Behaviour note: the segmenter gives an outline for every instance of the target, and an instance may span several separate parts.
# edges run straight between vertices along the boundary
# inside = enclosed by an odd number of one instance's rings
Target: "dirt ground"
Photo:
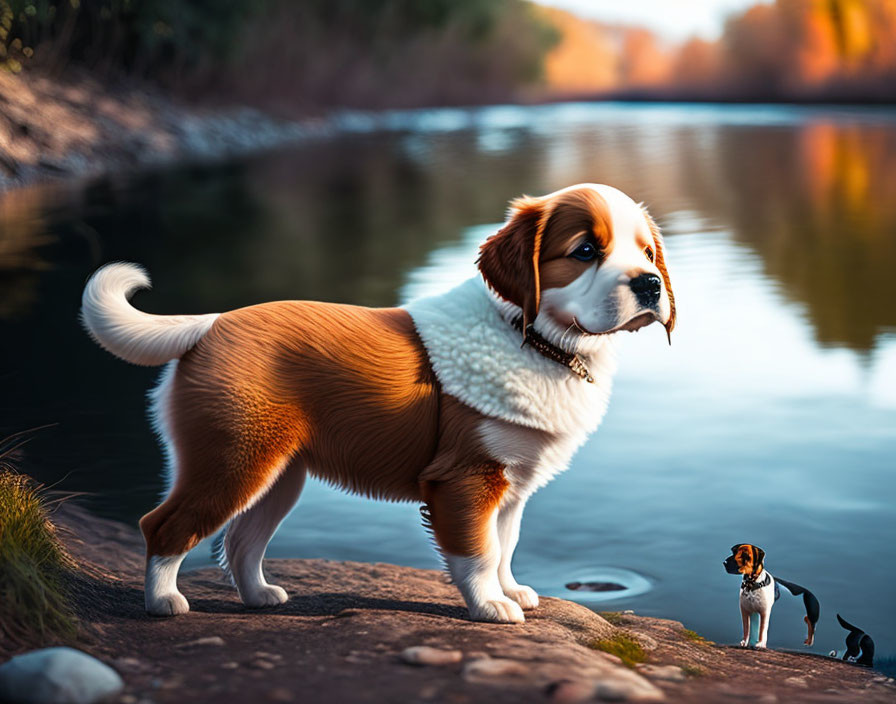
[[[180,588],[192,605],[190,614],[164,620],[144,614],[142,591],[142,540],[134,528],[95,517],[69,503],[54,516],[72,553],[93,572],[76,589],[83,630],[80,647],[115,667],[127,682],[121,704],[180,702],[489,702],[583,701],[587,700],[713,702],[748,700],[760,702],[895,702],[894,680],[870,670],[820,656],[720,646],[700,639],[677,622],[628,614],[610,616],[612,623],[586,608],[560,599],[546,598],[522,626],[470,623],[458,593],[439,572],[387,565],[315,560],[272,560],[265,563],[269,581],[283,586],[292,598],[282,606],[250,611],[240,605],[235,590],[218,570],[205,569],[181,575]],[[635,638],[646,652],[647,662],[632,669],[593,645],[617,637],[621,632]],[[446,665],[415,665],[406,662],[405,649],[425,645],[449,652]]]

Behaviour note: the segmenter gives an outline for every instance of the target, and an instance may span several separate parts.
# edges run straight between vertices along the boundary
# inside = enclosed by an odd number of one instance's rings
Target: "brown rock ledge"
[[[289,591],[290,601],[279,607],[253,611],[244,609],[219,570],[205,569],[181,575],[180,586],[193,607],[190,614],[170,619],[150,618],[143,613],[141,538],[132,528],[96,517],[68,503],[54,515],[72,552],[94,574],[76,591],[83,629],[82,648],[118,669],[127,684],[121,703],[176,702],[501,702],[613,700],[720,702],[747,699],[760,702],[896,702],[896,686],[878,673],[827,658],[776,651],[761,652],[712,644],[694,637],[677,622],[626,614],[614,616],[612,624],[583,606],[547,597],[522,626],[469,623],[458,593],[439,572],[387,565],[317,560],[273,560],[266,562],[269,579]],[[624,633],[640,641],[649,663],[632,670],[590,645]],[[411,664],[406,649],[417,646],[462,652],[461,660],[426,650],[424,659],[445,664]]]

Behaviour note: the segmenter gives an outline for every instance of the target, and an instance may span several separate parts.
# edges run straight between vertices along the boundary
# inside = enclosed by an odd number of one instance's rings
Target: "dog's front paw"
[[[260,608],[279,605],[285,603],[288,599],[287,592],[281,587],[274,585],[265,585],[255,588],[249,593],[242,597],[244,605],[250,608]]]
[[[508,598],[504,598],[496,599],[483,602],[475,607],[470,609],[470,615],[473,620],[499,623],[523,623],[525,619],[522,609],[518,603]]]
[[[740,641],[740,647],[747,647],[749,643],[749,640],[747,639],[742,639],[744,640]]]
[[[515,585],[515,587],[504,590],[505,595],[517,603],[523,610],[528,610],[537,608],[539,604],[539,598],[536,592],[531,587],[524,585]]]
[[[766,641],[759,641],[755,646],[756,649],[766,649],[767,647]]]
[[[151,615],[156,616],[173,616],[187,613],[190,609],[189,604],[185,597],[180,592],[174,592],[169,594],[160,595],[153,597],[146,596],[146,612]]]

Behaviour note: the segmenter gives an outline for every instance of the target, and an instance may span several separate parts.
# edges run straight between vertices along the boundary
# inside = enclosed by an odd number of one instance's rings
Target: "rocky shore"
[[[763,702],[891,702],[896,700],[894,681],[873,671],[824,657],[775,651],[758,651],[712,644],[675,622],[618,612],[602,616],[569,601],[546,598],[522,626],[469,623],[459,595],[441,573],[390,565],[308,560],[271,560],[266,564],[270,581],[284,586],[292,598],[284,605],[256,611],[245,610],[219,570],[205,569],[181,575],[180,585],[192,606],[190,614],[169,620],[147,617],[142,604],[142,541],[134,528],[95,517],[68,503],[53,516],[68,547],[85,570],[74,592],[82,631],[76,646],[115,669],[125,686],[112,700],[123,704],[179,702],[490,702],[667,701],[712,702],[748,700]]]
[[[30,73],[19,75],[0,71],[0,191],[44,181],[121,172],[182,160],[216,159],[270,148],[311,136],[325,128],[323,122],[312,120],[300,122],[277,119],[251,108],[203,109],[178,103],[157,90],[125,85],[115,87],[100,83],[85,74],[70,73],[65,79],[54,79]]]

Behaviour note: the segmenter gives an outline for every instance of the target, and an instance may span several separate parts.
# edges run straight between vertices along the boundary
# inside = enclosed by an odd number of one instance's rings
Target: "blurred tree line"
[[[712,99],[805,100],[896,100],[896,0],[776,0],[770,3],[759,3],[728,19],[721,37],[713,42],[697,38],[672,46],[644,28],[616,26],[581,19],[558,10],[546,10],[550,19],[563,30],[559,43],[547,57],[547,84],[556,92],[600,93],[627,96]],[[602,63],[604,69],[590,81],[577,65]]]
[[[847,98],[876,97],[893,99],[896,95],[896,0],[777,0],[772,4],[755,6],[727,23],[718,51],[716,83],[729,82],[742,91],[765,93],[772,97],[827,95]],[[678,79],[687,80],[687,72]]]
[[[545,54],[557,39],[557,32],[524,0],[0,0],[0,63],[14,73],[30,67],[57,75],[72,67],[85,68],[104,79],[125,76],[148,79],[181,94],[299,108],[351,105],[370,107],[495,101],[511,98],[517,90],[540,80]]]
[[[522,0],[0,0],[0,65],[14,73],[31,67],[54,75],[79,66],[104,79],[125,76],[150,80],[181,96],[251,103],[262,107],[304,111],[340,106],[373,108],[496,102],[523,98],[612,95],[618,97],[787,100],[804,99],[896,100],[896,0],[779,0],[758,4],[729,19],[719,40],[694,39],[679,45],[669,44],[644,28],[609,25]]]

